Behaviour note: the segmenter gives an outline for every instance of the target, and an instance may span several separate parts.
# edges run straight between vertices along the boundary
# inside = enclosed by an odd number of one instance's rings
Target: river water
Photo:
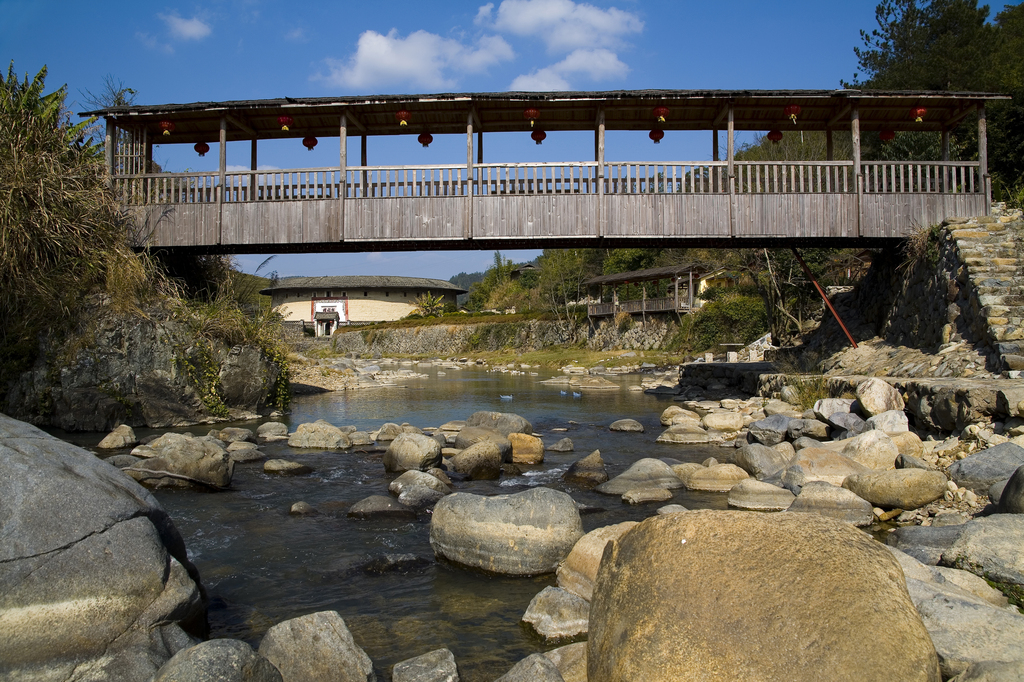
[[[178,527],[211,598],[211,637],[238,637],[256,646],[268,627],[283,620],[322,610],[337,610],[373,661],[380,680],[389,680],[392,664],[443,646],[454,652],[464,682],[491,682],[526,655],[550,648],[519,623],[533,595],[555,582],[554,576],[512,579],[489,575],[435,562],[429,543],[429,514],[422,514],[415,522],[359,521],[345,516],[349,505],[371,494],[385,494],[394,475],[385,474],[381,452],[326,452],[290,449],[284,442],[261,446],[268,458],[282,457],[312,466],[312,474],[286,478],[264,475],[261,463],[236,464],[231,491],[216,493],[160,490],[155,493]],[[625,388],[639,383],[640,376],[608,377],[623,386],[621,390],[562,395],[560,387],[538,383],[551,375],[550,371],[535,376],[420,366],[414,369],[429,376],[407,380],[404,386],[295,397],[288,420],[289,428],[318,419],[371,431],[388,421],[428,428],[484,410],[514,412],[530,420],[547,446],[566,436],[574,442],[574,453],[546,453],[543,465],[522,467],[525,475],[499,481],[456,482],[457,491],[485,494],[513,493],[540,484],[567,491],[577,502],[596,508],[582,515],[584,530],[650,516],[661,504],[628,506],[615,497],[562,486],[560,478],[570,463],[599,448],[612,477],[642,457],[667,457],[696,462],[721,453],[720,448],[655,444],[661,430],[659,415],[672,402]],[[691,508],[726,508],[725,494],[674,491],[672,502]],[[367,567],[376,557],[401,553],[418,557],[396,571],[380,572]],[[642,422],[646,433],[617,433],[606,428],[613,420],[629,417]],[[322,512],[312,517],[289,516],[290,505],[302,499]],[[202,436],[209,427],[185,429]],[[513,395],[512,401],[500,400],[500,394]]]

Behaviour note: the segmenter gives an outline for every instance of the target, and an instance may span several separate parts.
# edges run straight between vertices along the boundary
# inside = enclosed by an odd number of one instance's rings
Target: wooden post
[[[678,312],[679,306],[679,275],[675,275],[673,280],[674,284],[674,309]]]
[[[942,161],[947,162],[950,160],[950,135],[949,130],[944,128],[941,134],[941,145]]]
[[[831,127],[826,129],[826,157],[828,161],[834,160],[834,150],[833,131]]]
[[[464,235],[466,239],[472,239],[474,227],[473,224],[473,164],[474,160],[473,151],[473,113],[471,109],[467,116],[466,130],[467,132],[467,163],[466,170],[467,174],[465,195],[466,201]]]
[[[367,160],[367,135],[365,134],[361,136],[361,160],[360,165],[365,168],[368,165]],[[367,185],[368,175],[366,170],[363,170],[361,176],[361,191],[364,198],[368,196],[367,191]]]
[[[688,312],[692,314],[694,294],[693,287],[693,272],[691,268],[688,273]]]
[[[719,132],[717,128],[712,129],[713,161],[717,162],[720,161],[719,136]],[[711,172],[712,192],[719,192],[718,181],[718,169],[714,168]]]
[[[143,128],[143,134],[145,150],[145,156],[142,170],[143,174],[148,174],[152,172],[153,146],[152,140],[148,135],[147,129]]]
[[[854,101],[851,107],[851,131],[852,147],[853,167],[855,186],[857,197],[857,218],[855,226],[855,236],[859,238],[861,235],[861,231],[863,211],[863,186],[861,170],[861,148],[860,131],[859,110],[858,103]]]
[[[605,181],[605,135],[606,129],[605,112],[602,108],[598,110],[596,136],[595,160],[597,164],[596,175],[597,186],[596,233],[597,238],[602,237],[605,231],[602,223],[605,213],[604,209]]]
[[[734,104],[730,101],[728,106],[727,121],[728,126],[727,131],[727,190],[730,197],[730,237],[736,236],[736,225],[737,219],[736,212],[736,198],[734,192],[734,145],[735,141],[734,118]]]
[[[104,156],[105,166],[108,172],[107,184],[109,188],[113,186],[113,177],[116,171],[115,166],[115,158],[117,137],[115,120],[108,116],[106,119],[106,127]]]
[[[223,115],[220,119],[219,142],[219,184],[217,196],[218,210],[218,220],[217,231],[218,233],[217,244],[223,244],[223,204],[225,199],[226,167],[226,153],[227,119]]]
[[[985,193],[985,214],[989,215],[991,207],[991,181],[988,170],[987,139],[987,125],[986,112],[984,102],[978,105],[977,113],[978,117],[978,146],[979,178],[982,188]]]
[[[484,164],[483,147],[483,131],[479,130],[477,133],[477,164]]]
[[[339,180],[338,184],[339,220],[338,241],[344,241],[345,237],[345,202],[347,191],[347,116],[343,113],[340,120],[339,131],[340,140],[339,143]]]
[[[250,174],[249,181],[249,201],[255,201],[258,197],[258,189],[256,183],[257,180],[255,172],[258,168],[258,159],[257,140],[255,137],[251,140],[250,159],[250,169],[254,172]]]

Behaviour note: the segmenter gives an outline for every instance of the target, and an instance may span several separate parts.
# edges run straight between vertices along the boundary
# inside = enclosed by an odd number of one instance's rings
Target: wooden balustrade
[[[126,205],[225,203],[339,199],[402,198],[528,195],[600,195],[599,166],[595,163],[532,163],[528,164],[477,164],[470,175],[465,165],[377,167],[347,167],[344,189],[340,185],[342,170],[335,168],[263,171],[234,171],[226,174],[222,196],[219,173],[164,173],[113,177],[114,187]],[[607,195],[677,194],[725,194],[730,191],[727,162],[671,163],[614,162],[604,164],[603,193]],[[735,162],[732,187],[735,194],[854,194],[857,190],[851,161],[805,162]],[[874,194],[927,193],[984,194],[978,162],[863,162],[863,192]]]
[[[862,162],[864,178],[864,192],[869,193],[931,193],[972,194],[985,191],[978,177],[979,167],[978,162]]]
[[[347,191],[345,198],[450,197],[455,196],[467,196],[466,167],[457,165],[441,165],[437,166],[407,166],[391,167],[363,166],[347,167]]]
[[[853,161],[812,161],[810,162],[735,162],[735,192],[739,194],[779,193],[794,194],[813,194],[824,193],[837,194],[856,193],[856,185],[853,178]]]
[[[689,310],[688,302],[681,293],[678,306],[674,297],[652,298],[625,301],[621,301],[617,304],[611,303],[594,303],[588,304],[588,315],[592,317],[611,316],[621,312],[625,312],[633,314],[676,311],[685,312]]]
[[[481,164],[474,166],[474,196],[510,195],[577,194],[597,194],[597,163],[524,163],[522,164]]]
[[[666,164],[635,162],[606,163],[605,194],[670,194],[683,193],[690,194],[723,193],[727,192],[726,176],[727,172],[727,162],[687,163],[683,162]]]

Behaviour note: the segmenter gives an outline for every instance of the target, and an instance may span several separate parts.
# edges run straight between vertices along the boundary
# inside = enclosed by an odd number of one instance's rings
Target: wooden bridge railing
[[[603,316],[611,316],[621,312],[635,313],[676,311],[685,312],[689,310],[688,302],[681,297],[677,305],[674,297],[654,298],[635,300],[621,301],[617,304],[611,303],[594,303],[588,304],[588,316],[594,317]]]
[[[934,193],[971,194],[984,192],[983,185],[979,177],[979,162],[867,162],[862,165],[864,180],[864,192],[869,193]]]
[[[466,165],[449,165],[382,167],[348,167],[345,172],[344,199],[425,197],[503,196],[508,195],[600,195],[602,178],[598,163],[475,164],[471,178]],[[166,173],[113,177],[114,187],[127,205],[223,203],[337,199],[342,196],[341,170],[335,167],[292,170],[226,172],[223,191],[221,196],[220,173]],[[603,193],[609,195],[669,194],[729,194],[727,162],[673,163],[613,162],[604,164]],[[735,194],[850,194],[858,192],[851,161],[815,161],[811,162],[735,162],[732,190]],[[863,192],[874,194],[923,193],[984,194],[978,162],[863,162],[861,179]]]

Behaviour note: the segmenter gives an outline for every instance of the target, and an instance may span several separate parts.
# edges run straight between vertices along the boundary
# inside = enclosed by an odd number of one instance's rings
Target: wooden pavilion
[[[139,224],[140,241],[152,247],[217,252],[346,251],[561,246],[717,246],[882,244],[947,217],[987,214],[991,195],[986,146],[985,102],[1007,97],[986,93],[831,90],[646,90],[603,92],[524,92],[300,98],[113,107],[85,113],[106,118],[106,160],[112,183]],[[526,138],[582,130],[594,131],[594,158],[552,163],[506,163],[484,159],[484,139],[489,132],[520,132]],[[604,158],[608,130],[646,131],[670,144],[672,131],[708,131],[711,161],[609,162]],[[369,164],[367,139],[374,136],[407,135],[423,142],[438,134],[466,135],[465,164],[381,166]],[[824,131],[828,141],[828,157],[822,161],[742,162],[735,159],[735,131]],[[259,141],[285,138],[314,142],[321,138],[338,140],[338,163],[332,167],[266,171],[257,170]],[[860,136],[866,131],[887,135],[896,131],[930,131],[941,137],[942,158],[926,162],[862,161]],[[218,172],[152,173],[152,144],[218,145]],[[949,132],[972,116],[978,120],[977,160],[950,160]],[[250,140],[251,170],[239,172],[227,170],[226,143]],[[832,135],[839,130],[851,132],[853,159],[833,159]],[[358,166],[349,155],[349,137],[359,138]],[[719,134],[725,134],[726,158],[719,159]]]

